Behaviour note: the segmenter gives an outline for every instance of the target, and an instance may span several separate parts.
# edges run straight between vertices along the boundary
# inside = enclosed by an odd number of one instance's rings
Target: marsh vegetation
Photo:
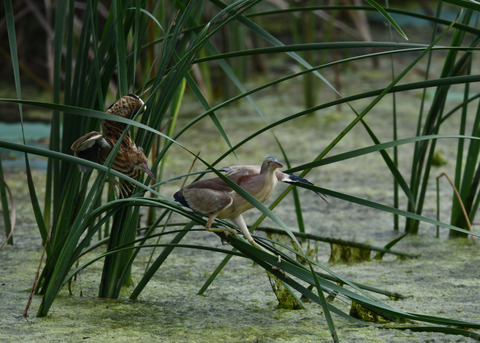
[[[0,98],[1,105],[15,105],[22,128],[29,109],[46,111],[51,124],[47,144],[32,144],[29,135],[21,132],[18,140],[1,138],[2,158],[0,191],[7,244],[1,249],[2,297],[6,300],[6,341],[28,330],[34,339],[64,337],[63,327],[75,336],[118,341],[141,337],[196,341],[215,338],[234,341],[398,340],[457,339],[457,335],[478,340],[479,312],[475,303],[478,253],[474,243],[480,169],[478,165],[480,118],[478,107],[478,64],[476,60],[478,5],[457,0],[441,1],[432,9],[397,8],[367,0],[366,6],[298,6],[282,1],[208,1],[143,3],[116,0],[107,7],[103,2],[59,2],[54,9],[30,7],[29,15],[20,16],[10,0],[5,0],[5,23],[15,94]],[[259,164],[268,155],[283,161],[288,172],[306,177],[317,186],[279,187],[269,203],[256,205],[245,217],[257,240],[282,257],[281,261],[249,244],[241,237],[230,236],[226,246],[212,233],[204,232],[205,218],[177,204],[171,196],[186,182],[220,173],[217,168],[235,164]],[[110,168],[118,146],[103,165],[73,156],[69,146],[81,135],[99,129],[102,120],[120,120],[104,111],[113,101],[131,92],[143,98],[148,110],[137,118],[123,120],[135,141],[149,157],[156,182],[147,177],[134,180]],[[48,68],[40,72],[51,100],[22,92],[32,86],[25,69],[22,23],[49,12],[44,50]],[[118,198],[108,182],[113,176],[128,181],[136,186],[129,197]],[[13,151],[21,154],[24,166],[6,167],[4,156]],[[29,319],[19,319],[29,296],[28,291],[35,281]],[[32,169],[30,161],[46,158],[45,170]],[[63,328],[44,335],[35,331],[37,327]],[[77,164],[95,169],[81,174]],[[286,310],[289,303],[303,310]],[[311,190],[327,195],[326,202]],[[73,329],[66,322],[83,323]],[[442,173],[448,174],[454,186],[450,185]],[[19,274],[19,260],[26,270]],[[235,227],[219,220],[217,224]]]

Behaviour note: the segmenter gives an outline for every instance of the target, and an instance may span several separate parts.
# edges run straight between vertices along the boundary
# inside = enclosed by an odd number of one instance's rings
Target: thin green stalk
[[[415,148],[413,157],[411,179],[411,183],[410,187],[415,197],[416,203],[415,209],[409,203],[408,210],[417,213],[422,213],[423,209],[429,176],[432,165],[431,163],[435,150],[436,142],[434,139],[428,147],[428,142],[420,142]],[[448,92],[451,86],[448,84],[437,88],[432,104],[421,130],[423,135],[426,135],[438,133],[439,126],[435,124],[442,116]],[[457,63],[455,60],[458,54],[458,50],[450,50],[447,54],[442,70],[441,77],[445,78],[454,75],[458,75],[458,71],[464,62]],[[451,42],[451,46],[460,46],[465,36],[465,32],[459,29],[455,29]],[[419,222],[407,219],[405,229],[409,232],[414,233],[418,232]],[[471,12],[462,16],[461,22],[465,24],[469,22],[471,16]]]
[[[437,176],[436,181],[436,207],[437,209],[436,214],[436,218],[439,223],[440,221],[440,186],[439,179]],[[436,226],[436,237],[439,238],[440,229],[440,225],[438,223]]]
[[[230,254],[227,254],[221,262],[210,275],[209,277],[198,291],[197,295],[204,295],[205,292],[211,284],[217,277],[219,274],[228,263],[234,255]]]
[[[130,296],[130,300],[136,300],[141,292],[144,288],[148,282],[160,267],[173,250],[176,244],[180,242],[189,231],[196,223],[192,221],[184,227],[184,229],[177,234],[170,242],[171,246],[164,249],[162,252],[144,275],[135,288]]]
[[[480,144],[475,141],[471,141],[468,148],[466,162],[463,168],[463,172],[461,176],[461,181],[459,189],[461,200],[468,214],[473,219],[476,213],[471,211],[474,209],[472,208],[479,184],[478,183],[478,177],[480,168],[478,168],[478,162],[480,150]],[[459,199],[456,196],[452,201],[452,205],[451,224],[464,228],[468,227]],[[480,136],[480,104],[478,104],[472,129],[472,136]],[[465,236],[452,233],[450,234],[454,237]],[[457,163],[463,166],[462,160],[457,160]]]
[[[397,108],[396,95],[394,92],[392,95],[392,122],[393,136],[393,140],[397,140],[398,138]],[[397,178],[393,178],[393,205],[395,208],[399,208],[399,182]],[[395,77],[395,71],[394,56],[390,54],[390,63],[391,75],[392,81]],[[398,152],[398,148],[394,146],[393,153],[393,164],[398,167],[399,165]],[[393,229],[398,232],[399,229],[399,215],[394,215],[393,220]],[[392,26],[388,25],[389,40],[393,42]],[[385,6],[388,10],[389,6],[389,0],[385,0]]]
[[[12,195],[11,194],[5,181],[2,163],[0,158],[0,200],[2,205],[3,219],[5,228],[6,242],[9,245],[13,245],[13,229],[14,227],[12,219],[11,213],[15,213],[14,209],[14,205],[12,202],[10,207],[9,202],[8,194]],[[14,199],[11,197],[10,195],[10,199]]]
[[[16,94],[18,99],[21,99],[21,84],[16,39],[16,35],[13,10],[11,0],[7,0],[4,2],[5,6],[5,15],[9,45],[15,83]],[[0,177],[1,179],[0,192],[6,235],[8,244],[13,246],[13,238],[11,235],[13,227],[10,218],[10,211],[7,196],[7,186],[4,179],[3,168],[0,159]],[[25,135],[23,125],[23,108],[21,104],[18,105],[21,123],[23,143],[25,144]],[[28,161],[28,157],[25,153],[25,160]]]
[[[317,86],[316,79],[312,73],[308,73],[304,75],[303,82],[304,91],[303,89],[305,108],[313,107],[316,103]],[[314,42],[315,30],[315,24],[316,22],[313,17],[315,13],[308,11],[303,13],[304,17],[303,16],[304,22],[303,21],[304,31],[304,40],[306,44]],[[314,51],[308,49],[305,53],[305,61],[310,65],[314,65]]]

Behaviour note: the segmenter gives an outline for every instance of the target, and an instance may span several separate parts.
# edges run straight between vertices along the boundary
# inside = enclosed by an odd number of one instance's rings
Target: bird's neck
[[[267,200],[273,191],[277,183],[277,178],[275,174],[275,169],[271,170],[267,170],[266,172],[260,174],[264,177],[262,190],[259,192],[256,198],[260,201],[263,202]]]

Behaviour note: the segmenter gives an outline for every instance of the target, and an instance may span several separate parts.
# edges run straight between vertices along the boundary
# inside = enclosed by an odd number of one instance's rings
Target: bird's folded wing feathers
[[[213,214],[231,206],[233,199],[227,192],[204,188],[185,188],[174,194],[175,199],[195,211],[204,214]]]
[[[99,163],[98,158],[100,149],[111,149],[110,145],[105,139],[102,134],[96,131],[91,132],[86,134],[78,139],[72,144],[71,148],[74,152],[75,157],[76,156],[90,161]],[[78,167],[81,172],[89,172],[92,168],[79,164]]]
[[[219,170],[228,173],[225,175],[229,176],[232,174],[237,174],[237,173],[245,175],[256,175],[260,173],[261,167],[256,165],[237,165],[235,166],[231,166],[220,168]]]
[[[184,189],[213,189],[219,191],[227,192],[231,192],[232,188],[225,183],[222,179],[218,178],[211,178],[213,179],[200,180],[193,183],[185,187]]]
[[[101,133],[96,131],[92,131],[84,135],[79,138],[72,144],[71,149],[72,150],[76,153],[80,151],[83,151],[92,148],[94,145],[99,144],[101,148],[105,148],[110,147],[110,146]]]

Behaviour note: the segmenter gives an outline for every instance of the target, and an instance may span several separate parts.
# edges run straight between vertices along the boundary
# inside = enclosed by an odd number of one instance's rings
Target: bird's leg
[[[119,185],[121,193],[123,198],[127,198],[128,196],[132,194],[134,186],[134,185],[124,180],[119,180]]]
[[[108,180],[112,185],[114,189],[116,198],[118,199],[127,198],[132,191],[133,190],[129,187],[133,186],[131,184],[126,182],[122,182],[122,180],[117,180],[116,178],[112,177]]]
[[[247,240],[249,242],[254,246],[270,254],[272,254],[272,252],[266,249],[260,245],[254,240],[249,231],[247,226],[246,225],[242,215],[241,215],[236,218],[231,220],[237,224],[240,229]],[[280,258],[279,254],[276,258]]]
[[[212,228],[211,225],[212,225],[214,220],[217,216],[217,214],[212,214],[209,218],[206,224],[205,229],[210,232],[223,232],[227,237],[230,235],[238,236],[237,232],[235,229],[227,228]]]
[[[115,194],[115,197],[118,199],[122,198],[122,191],[121,186],[118,180],[111,176],[108,176],[107,179],[108,184],[111,189],[112,187]]]

